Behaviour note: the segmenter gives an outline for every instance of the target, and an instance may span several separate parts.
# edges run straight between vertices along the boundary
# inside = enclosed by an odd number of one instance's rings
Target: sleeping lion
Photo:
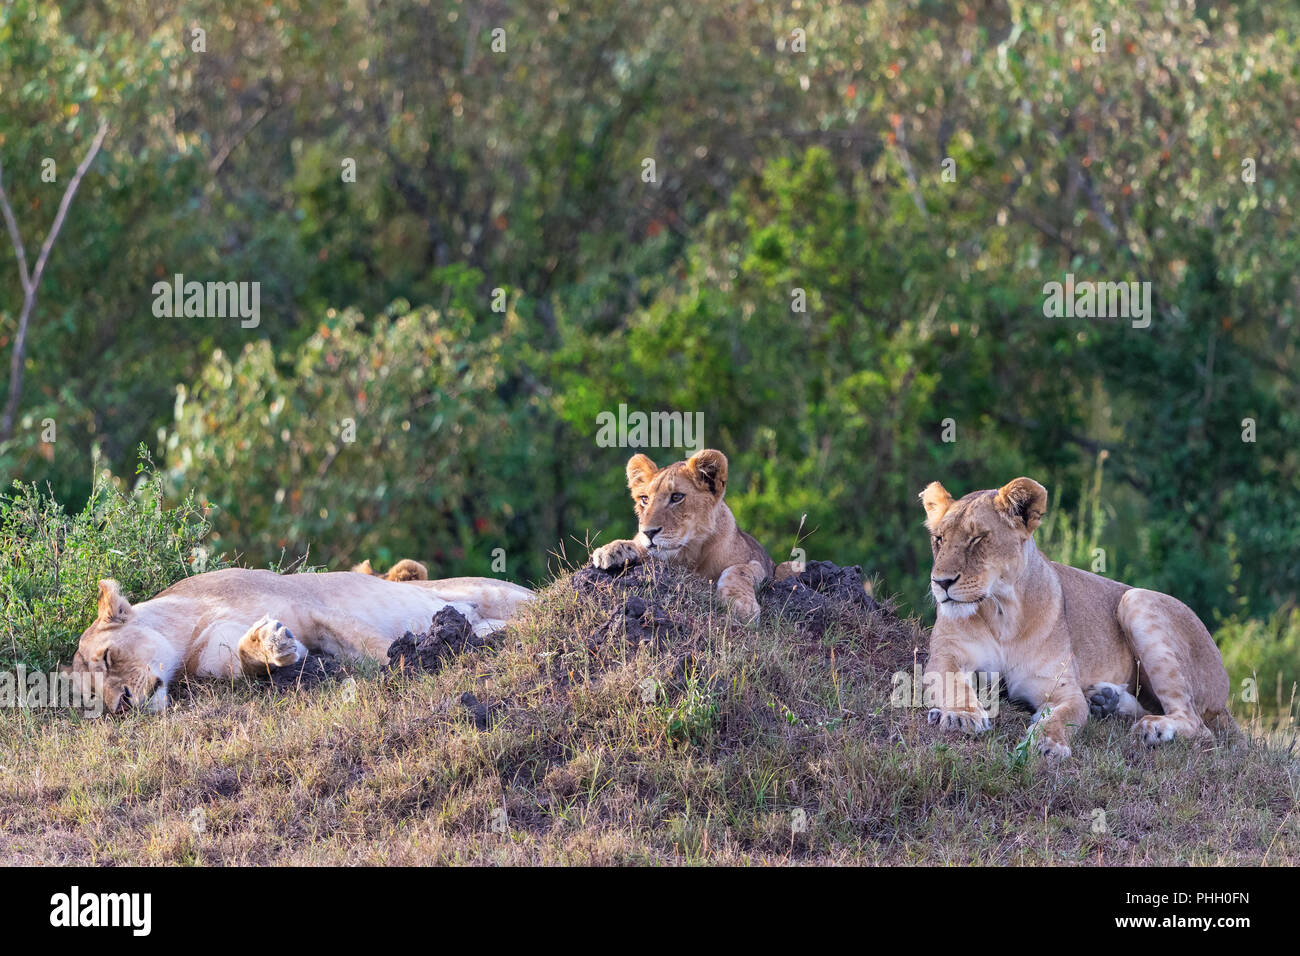
[[[470,577],[400,583],[351,572],[280,574],[263,570],[232,568],[191,576],[138,605],[131,605],[114,579],[100,580],[96,621],[84,631],[69,673],[86,698],[101,679],[104,709],[114,713],[135,706],[158,712],[168,706],[167,686],[178,677],[231,677],[294,664],[314,650],[348,659],[385,658],[389,645],[408,631],[424,631],[436,613],[450,604],[467,618],[478,634],[488,633],[505,625],[534,592],[506,581]]]
[[[1148,746],[1171,740],[1174,736],[1209,737],[1211,730],[1236,728],[1226,708],[1230,685],[1220,653],[1205,626],[1191,609],[1170,595],[1133,587],[1046,559],[1036,547],[1032,536],[1046,510],[1047,492],[1038,482],[1022,476],[995,490],[976,491],[956,501],[938,481],[921,492],[934,555],[930,590],[938,606],[926,674],[927,685],[944,688],[928,718],[943,728],[981,734],[992,724],[969,682],[973,672],[999,672],[1011,698],[1025,701],[1036,709],[1037,745],[1043,755],[1069,757],[1071,735],[1090,715],[1115,713],[1135,720],[1133,733]]]

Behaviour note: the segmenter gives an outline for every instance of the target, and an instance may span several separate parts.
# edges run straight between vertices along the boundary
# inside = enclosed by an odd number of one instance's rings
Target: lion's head
[[[926,514],[926,526],[930,533],[933,556],[931,591],[941,615],[957,617],[972,616],[984,600],[991,597],[995,600],[1008,593],[1015,579],[1024,568],[1032,550],[1032,536],[1046,510],[1047,490],[1032,478],[1019,477],[997,490],[975,491],[956,501],[939,482],[931,482],[920,495]]]
[[[685,549],[697,548],[716,534],[727,480],[728,464],[725,454],[717,450],[705,449],[686,460],[667,465],[660,470],[646,454],[636,454],[629,460],[626,470],[629,488],[638,519],[638,533],[635,540],[653,554],[669,560]]]
[[[84,701],[89,701],[102,692],[103,706],[107,712],[116,713],[134,707],[153,708],[162,701],[162,695],[154,696],[163,683],[163,663],[175,654],[170,643],[159,633],[136,620],[134,609],[122,594],[117,580],[105,579],[99,582],[97,618],[83,633],[71,667],[65,670]]]
[[[386,580],[399,582],[408,581],[428,580],[429,576],[426,566],[411,559],[403,559],[394,564],[386,574],[381,575],[373,569],[369,558],[349,569],[353,572],[374,576],[384,577]]]

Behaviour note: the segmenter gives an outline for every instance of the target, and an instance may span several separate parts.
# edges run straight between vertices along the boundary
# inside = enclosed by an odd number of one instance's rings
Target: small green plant
[[[1021,769],[1027,765],[1030,756],[1036,747],[1042,726],[1051,713],[1051,707],[1043,709],[1040,719],[1031,724],[1022,740],[1014,747],[1011,755],[1010,764],[1013,769]]]
[[[164,508],[160,477],[142,447],[136,487],[131,493],[122,490],[119,482],[102,475],[81,511],[70,515],[49,491],[16,481],[9,493],[0,493],[0,668],[48,669],[69,658],[83,629],[94,620],[98,579],[116,578],[133,599],[148,598],[184,577],[223,566],[221,558],[210,554],[204,544],[209,531],[208,509],[189,496],[174,508]]]
[[[701,676],[697,670],[691,669],[685,675],[685,686],[681,697],[676,702],[662,705],[667,736],[675,742],[702,743],[715,727],[720,710],[712,690],[711,682]]]

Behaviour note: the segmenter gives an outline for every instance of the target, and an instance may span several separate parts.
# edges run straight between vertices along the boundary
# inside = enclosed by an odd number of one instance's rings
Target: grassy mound
[[[326,669],[323,680],[199,683],[169,716],[81,721],[63,714],[21,712],[0,727],[0,859],[6,862],[405,863],[1300,863],[1300,770],[1287,746],[1258,739],[1243,746],[1139,748],[1119,721],[1091,722],[1077,734],[1074,758],[1057,766],[1018,746],[1030,715],[1004,706],[992,733],[976,740],[940,736],[918,708],[890,706],[893,675],[923,661],[924,629],[881,608],[828,567],[810,568],[802,581],[764,590],[762,624],[749,630],[725,619],[705,580],[654,564],[615,576],[589,568],[554,579],[516,624],[489,643],[433,654],[434,668],[372,666]],[[412,636],[417,650],[434,638]]]

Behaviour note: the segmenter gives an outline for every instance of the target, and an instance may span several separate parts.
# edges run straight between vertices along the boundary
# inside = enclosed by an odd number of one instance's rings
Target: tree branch
[[[11,375],[9,392],[3,417],[0,421],[0,442],[7,441],[12,435],[18,404],[22,390],[27,329],[41,279],[54,243],[62,227],[72,200],[84,176],[100,149],[109,129],[107,121],[101,120],[90,147],[65,190],[51,227],[41,247],[32,271],[27,271],[25,251],[9,200],[0,184],[0,202],[18,261],[24,294],[11,361]]]

